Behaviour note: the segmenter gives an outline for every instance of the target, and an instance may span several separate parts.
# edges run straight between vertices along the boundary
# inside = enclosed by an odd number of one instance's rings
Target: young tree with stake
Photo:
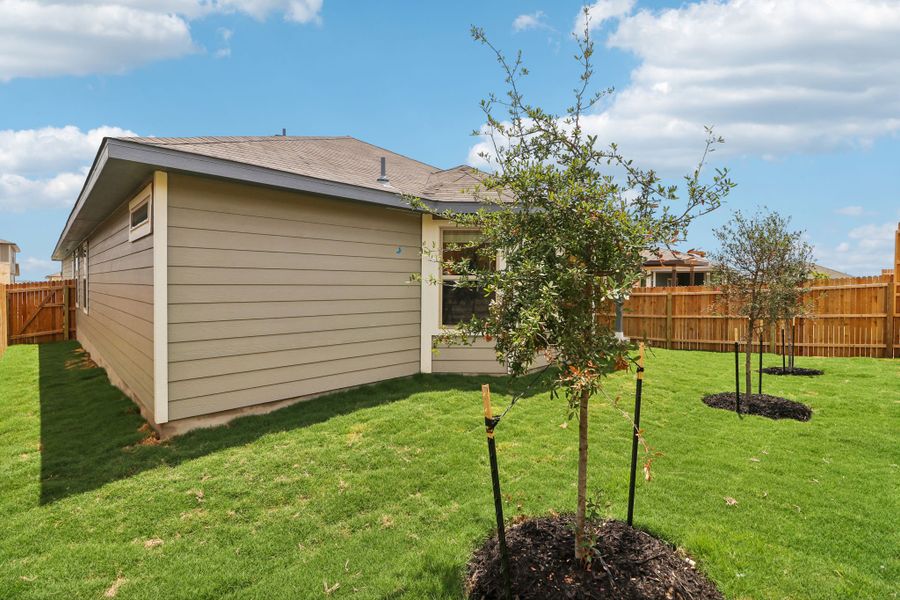
[[[746,318],[749,324],[745,338],[745,367],[746,389],[750,394],[752,380],[752,347],[755,332],[761,341],[766,324],[797,315],[802,310],[804,293],[800,286],[810,275],[812,268],[812,249],[802,238],[802,232],[788,230],[789,219],[774,212],[758,212],[750,218],[737,210],[729,222],[713,232],[719,243],[719,249],[710,256],[714,264],[713,281],[723,288],[717,307],[720,311]]]
[[[596,317],[601,304],[623,296],[641,279],[642,252],[682,240],[690,221],[717,208],[733,186],[726,170],[717,170],[707,184],[700,180],[706,158],[722,140],[707,130],[706,148],[696,169],[684,179],[684,198],[679,198],[679,186],[664,185],[655,171],[638,169],[614,144],[604,148],[584,128],[583,117],[609,90],[589,96],[594,48],[587,29],[578,40],[581,75],[572,106],[560,117],[526,101],[519,87],[527,72],[519,54],[511,61],[491,44],[481,28],[472,28],[472,37],[492,50],[504,73],[508,90],[502,98],[492,95],[481,102],[487,125],[475,134],[486,136],[493,150],[482,155],[494,168],[472,192],[484,206],[474,215],[434,210],[414,198],[410,202],[464,228],[479,230],[479,238],[442,248],[423,248],[424,253],[440,263],[444,273],[454,273],[455,286],[489,298],[489,309],[441,336],[441,343],[470,343],[476,336],[495,341],[498,360],[505,361],[514,377],[526,373],[540,354],[558,369],[553,394],[562,391],[573,411],[578,413],[579,433],[575,555],[582,560],[590,554],[585,534],[586,516],[589,400],[600,388],[603,377],[625,366],[628,346]],[[497,256],[503,256],[503,269],[493,268]]]

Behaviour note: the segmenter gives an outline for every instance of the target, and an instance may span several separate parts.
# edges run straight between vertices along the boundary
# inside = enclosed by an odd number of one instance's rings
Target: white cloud
[[[813,153],[869,146],[879,137],[900,135],[900,2],[828,0],[813,3],[805,0],[708,0],[659,11],[644,10],[622,18],[606,45],[635,55],[641,61],[631,74],[628,85],[582,122],[587,133],[596,134],[602,144],[616,141],[624,153],[642,165],[677,174],[694,165],[703,147],[704,125],[712,125],[728,142],[715,154],[720,159],[737,156],[759,157],[771,160],[794,154]],[[611,3],[603,3],[599,17],[615,14]]]
[[[132,136],[136,133],[121,128],[104,126],[85,131],[73,126],[49,127],[38,129],[0,131],[0,212],[20,212],[32,209],[68,207],[72,205],[83,184],[86,173],[104,137]]]
[[[587,7],[589,26],[591,30],[598,28],[605,22],[609,20],[619,18],[630,13],[634,6],[636,0],[599,0]],[[585,12],[582,8],[577,16],[573,28],[573,34],[578,35],[583,35],[585,28]]]
[[[21,273],[17,280],[21,282],[26,281],[40,281],[44,280],[46,276],[52,273],[59,273],[61,270],[61,263],[45,258],[41,258],[32,256],[22,257],[21,255],[16,257]]]
[[[286,12],[286,17],[288,20],[300,23],[321,23],[321,11],[324,0],[294,0],[289,2]]]
[[[537,29],[544,29],[549,28],[549,25],[544,21],[545,13],[539,10],[531,14],[522,14],[516,17],[513,22],[513,28],[515,32]]]
[[[215,58],[226,58],[231,56],[231,52],[230,41],[233,36],[233,30],[226,28],[218,28],[217,33],[223,45],[219,48],[213,54]]]
[[[854,205],[850,205],[848,206],[842,207],[835,210],[835,213],[840,215],[847,216],[861,216],[864,214],[864,210],[862,206]]]
[[[49,173],[72,169],[83,166],[92,160],[103,138],[108,137],[133,136],[133,132],[117,127],[103,126],[83,132],[79,128],[70,125],[62,127],[46,127],[37,129],[15,130],[0,130],[0,172],[26,174]]]
[[[273,13],[281,13],[286,20],[302,23],[319,23],[321,19],[322,0],[84,0],[77,2],[42,2],[38,0],[0,0],[0,82],[20,77],[38,77],[100,73],[119,73],[150,62],[178,57],[200,50],[190,33],[190,21],[215,13],[244,13],[261,20]]]
[[[828,244],[816,244],[815,248],[816,260],[825,266],[860,275],[878,275],[882,269],[890,268],[893,259],[895,231],[899,225],[895,222],[871,223],[851,229],[847,234],[847,238],[834,245]]]
[[[37,178],[33,179],[14,174],[0,174],[0,212],[22,212],[30,209],[49,208],[60,208],[72,205],[84,181],[85,172],[77,173],[67,173],[59,174],[49,178]]]

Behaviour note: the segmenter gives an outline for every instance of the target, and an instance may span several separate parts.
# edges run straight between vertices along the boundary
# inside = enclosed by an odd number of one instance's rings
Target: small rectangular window
[[[152,233],[152,185],[148,185],[129,202],[129,240],[133,242],[146,236]]]
[[[141,204],[131,212],[131,228],[133,229],[143,224],[149,220],[149,201],[141,203]]]

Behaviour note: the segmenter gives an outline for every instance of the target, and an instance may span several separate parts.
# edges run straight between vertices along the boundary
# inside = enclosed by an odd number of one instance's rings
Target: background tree
[[[744,316],[749,322],[745,339],[745,365],[746,391],[750,394],[752,379],[752,346],[755,333],[760,341],[766,324],[798,315],[804,310],[804,291],[800,288],[812,273],[812,248],[802,238],[802,231],[788,231],[789,219],[774,212],[759,211],[750,218],[737,210],[729,222],[714,231],[720,247],[710,256],[714,265],[713,282],[723,287],[717,308],[724,313]]]
[[[525,101],[518,84],[527,73],[519,54],[511,62],[489,42],[482,29],[472,28],[472,37],[492,50],[502,68],[508,89],[504,97],[490,96],[480,103],[486,117],[486,127],[474,134],[488,137],[493,150],[481,156],[493,165],[493,171],[472,192],[484,205],[476,214],[431,211],[463,227],[481,230],[478,239],[441,249],[423,248],[424,253],[440,263],[444,273],[456,274],[455,285],[490,298],[488,314],[471,317],[438,340],[447,343],[468,343],[479,335],[495,341],[498,360],[505,361],[514,377],[526,373],[540,354],[559,370],[553,393],[563,392],[579,422],[576,528],[576,557],[586,557],[585,523],[588,445],[588,404],[606,374],[624,366],[628,349],[611,328],[597,320],[598,305],[627,293],[641,277],[642,252],[681,240],[691,220],[718,207],[733,185],[724,170],[717,170],[709,183],[701,183],[701,171],[709,153],[722,141],[709,131],[701,161],[684,182],[684,197],[680,199],[678,186],[664,185],[655,171],[639,169],[613,145],[601,149],[596,136],[585,134],[581,119],[609,90],[588,96],[592,74],[593,47],[587,29],[578,41],[581,75],[572,106],[560,117]],[[503,256],[504,268],[493,268],[496,256]],[[411,199],[414,205],[429,211],[423,202]]]

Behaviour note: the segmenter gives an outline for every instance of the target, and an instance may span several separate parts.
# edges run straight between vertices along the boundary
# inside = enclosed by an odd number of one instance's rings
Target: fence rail
[[[808,284],[812,315],[796,319],[794,326],[795,353],[800,356],[871,357],[900,357],[900,286],[895,279],[895,272],[879,276],[815,281]],[[744,339],[748,325],[744,318],[716,313],[716,299],[722,293],[719,289],[705,286],[641,288],[634,291],[623,307],[624,334],[634,339],[644,339],[653,345],[675,349],[727,351],[733,348],[734,330]],[[791,328],[791,323],[781,323],[768,327],[761,342],[764,350],[781,352],[781,328]],[[755,349],[759,347],[758,339],[753,345]]]
[[[74,302],[75,280],[53,281],[25,283],[0,286],[0,351],[8,345],[38,343],[63,340],[74,338],[76,329],[76,314]]]

